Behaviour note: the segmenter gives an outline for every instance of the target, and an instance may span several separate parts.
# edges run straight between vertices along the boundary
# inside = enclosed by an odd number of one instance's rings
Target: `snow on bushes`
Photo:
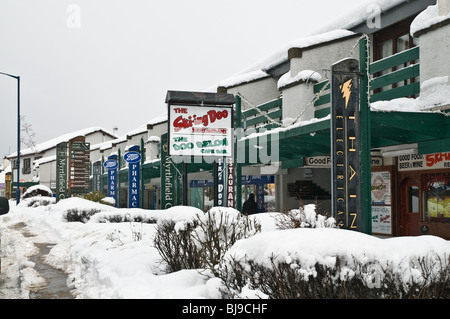
[[[336,228],[336,220],[332,217],[327,217],[323,215],[317,213],[317,206],[314,204],[307,204],[309,205],[300,206],[299,209],[293,209],[289,211],[275,215],[274,217],[276,226],[280,229],[305,228]]]
[[[183,269],[202,268],[207,268],[215,272],[215,267],[221,260],[226,251],[238,240],[252,236],[261,231],[261,225],[256,219],[245,216],[235,209],[231,208],[214,207],[205,213],[198,213],[193,220],[176,222],[169,220],[158,224],[157,232],[153,243],[160,253],[168,268],[169,273]]]
[[[232,248],[228,250],[218,268],[219,276],[223,281],[225,287],[223,291],[225,297],[242,297],[244,291],[247,297],[251,291],[254,296],[273,298],[449,298],[450,278],[450,243],[438,237],[429,236],[382,239],[352,231],[326,228],[316,229],[299,228],[258,234],[250,238],[238,241]]]

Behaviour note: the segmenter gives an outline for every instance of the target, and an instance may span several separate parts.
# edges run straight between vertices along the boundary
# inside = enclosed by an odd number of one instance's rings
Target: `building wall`
[[[242,102],[243,110],[249,109],[253,106],[257,106],[280,97],[280,93],[277,86],[277,79],[269,77],[262,79],[256,81],[242,84],[238,86],[232,87],[227,89],[227,93],[237,95],[238,93],[245,98]]]
[[[421,35],[419,39],[420,41],[420,78],[421,84],[430,79],[436,77],[449,76],[450,72],[450,59],[448,58],[450,55],[450,25],[445,25],[435,30],[431,30],[426,33]]]

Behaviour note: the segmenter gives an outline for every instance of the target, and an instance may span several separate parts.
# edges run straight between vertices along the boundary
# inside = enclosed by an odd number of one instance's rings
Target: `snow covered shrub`
[[[431,253],[425,257],[414,259],[405,258],[404,267],[399,267],[391,261],[384,263],[377,260],[365,261],[353,257],[349,259],[348,256],[336,256],[333,263],[327,262],[316,262],[313,266],[305,259],[294,257],[281,258],[273,253],[264,263],[259,260],[251,259],[246,256],[239,258],[235,255],[228,256],[222,260],[218,268],[218,277],[222,280],[223,284],[221,291],[224,298],[241,298],[248,297],[253,298],[290,299],[400,299],[450,299],[450,257],[446,260],[442,260],[438,255]]]
[[[211,269],[215,274],[215,268],[222,258],[225,253],[237,240],[249,237],[259,232],[261,228],[259,221],[242,215],[236,210],[228,208],[222,208],[216,207],[203,214],[197,214],[192,222],[186,222],[162,221],[158,223],[154,240],[154,244],[161,256],[168,266],[169,271],[177,271],[183,269],[189,269],[206,268]]]
[[[78,222],[87,223],[92,216],[102,211],[94,208],[90,209],[82,209],[72,208],[74,209],[69,209],[65,212],[64,216],[67,221],[70,222]]]
[[[83,194],[82,193],[81,198],[95,202],[97,202],[108,205],[113,206],[114,206],[115,202],[113,198],[105,197],[105,195],[100,191],[94,191],[89,193]],[[113,203],[111,200],[111,199],[114,201]]]
[[[172,220],[162,220],[157,224],[155,236],[153,242],[155,247],[158,251],[167,266],[167,272],[173,272],[185,269],[194,269],[201,268],[201,263],[199,255],[199,250],[193,241],[191,236],[192,232],[196,226],[195,222],[191,223],[187,222],[176,222]]]
[[[22,195],[21,199],[26,199],[34,197],[48,197],[52,198],[53,196],[53,194],[51,190],[47,187],[43,185],[35,185],[27,189],[27,191]]]
[[[309,204],[307,205],[301,205],[299,209],[295,209],[279,214],[274,217],[277,228],[281,229],[304,228],[336,228],[336,220],[332,217],[327,217],[323,215],[317,213],[317,204]]]
[[[56,199],[51,197],[33,197],[26,199],[28,207],[33,207],[33,208],[41,206],[47,206],[56,202]]]
[[[198,225],[193,232],[194,239],[201,252],[200,256],[204,267],[210,269],[216,274],[215,267],[223,257],[226,251],[237,241],[252,236],[261,231],[261,224],[255,219],[250,218],[231,208],[214,207],[202,216],[198,215],[197,222]]]

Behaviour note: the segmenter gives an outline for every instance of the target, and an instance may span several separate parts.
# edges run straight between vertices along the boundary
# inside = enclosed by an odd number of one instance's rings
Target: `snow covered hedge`
[[[238,241],[225,255],[218,268],[219,276],[224,284],[223,294],[225,298],[309,298],[450,298],[450,243],[440,238],[430,236],[381,239],[356,232],[338,229],[323,228],[319,229],[298,228],[258,234],[250,238]]]

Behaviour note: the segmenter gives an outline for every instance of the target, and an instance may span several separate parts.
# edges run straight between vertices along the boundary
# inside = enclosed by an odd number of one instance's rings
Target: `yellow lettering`
[[[353,218],[350,228],[355,229],[353,228],[357,228],[357,226],[355,224],[356,219],[357,215],[356,213],[353,213],[349,215],[354,217]]]

